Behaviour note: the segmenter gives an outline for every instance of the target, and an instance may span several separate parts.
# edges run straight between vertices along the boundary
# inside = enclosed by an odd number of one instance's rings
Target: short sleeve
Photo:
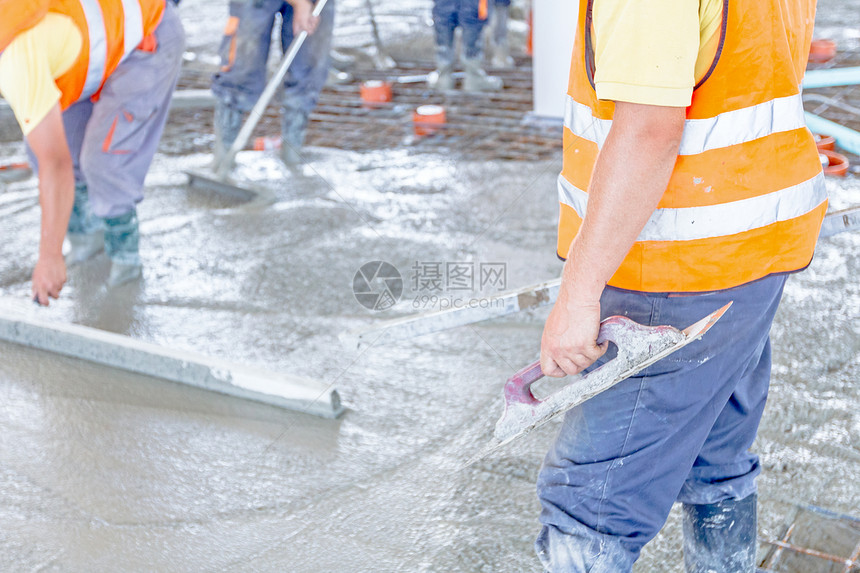
[[[700,42],[699,3],[686,0],[593,0],[593,42],[595,54],[595,84],[598,99],[665,106],[684,107],[690,105],[695,79],[695,72]]]
[[[60,100],[62,94],[56,83],[56,78],[66,72],[75,62],[82,48],[82,35],[72,20],[64,15],[49,13],[34,27],[18,35],[0,55],[0,93],[7,100],[17,119],[25,136],[31,132]]]

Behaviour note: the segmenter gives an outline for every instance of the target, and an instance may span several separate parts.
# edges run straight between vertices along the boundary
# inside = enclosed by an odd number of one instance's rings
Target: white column
[[[537,117],[563,118],[564,108],[564,99],[567,89],[570,61],[576,28],[578,13],[578,0],[533,0],[533,28],[532,32],[534,112]]]

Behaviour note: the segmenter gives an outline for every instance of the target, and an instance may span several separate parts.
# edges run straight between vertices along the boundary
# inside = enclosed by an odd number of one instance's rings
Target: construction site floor
[[[337,385],[347,411],[339,420],[324,420],[0,342],[0,571],[105,571],[476,572],[517,573],[541,570],[532,546],[539,527],[534,483],[543,455],[560,425],[554,422],[464,471],[458,467],[487,443],[500,412],[503,381],[536,358],[547,308],[408,340],[380,340],[359,351],[342,344],[339,334],[387,319],[465,301],[558,277],[562,266],[555,255],[556,178],[561,166],[560,151],[547,157],[481,157],[405,144],[383,149],[343,150],[311,144],[303,168],[283,171],[270,153],[247,151],[238,156],[244,170],[270,174],[274,204],[248,210],[240,200],[188,187],[185,169],[207,169],[211,136],[202,119],[170,128],[147,179],[147,198],[140,206],[143,281],[111,290],[104,286],[109,264],[104,256],[72,269],[62,299],[40,312],[53,320],[75,322],[170,347],[191,350],[271,370],[297,373]],[[771,393],[754,451],[761,455],[759,524],[760,558],[763,563],[804,504],[852,516],[860,514],[860,232],[821,240],[810,268],[790,278],[772,333],[774,363]],[[32,179],[0,186],[0,295],[26,300],[39,237],[38,188]],[[430,2],[414,0],[377,10],[384,37],[402,61],[421,61],[420,46],[432,46],[426,21]],[[400,303],[384,312],[370,312],[353,297],[353,277],[362,264],[378,259],[392,263],[404,278]],[[635,573],[682,572],[680,515],[676,509],[634,568]],[[184,0],[181,6],[196,62],[211,56],[227,11],[204,10],[205,0]],[[503,264],[505,283],[473,284],[470,291],[443,273],[441,292],[423,279],[435,268],[480,268],[481,264]],[[353,39],[369,32],[361,1],[341,2],[344,50],[363,47]],[[827,180],[833,209],[860,204],[860,179],[852,176]],[[835,12],[823,23],[851,40],[860,6],[853,0],[848,16]],[[3,163],[23,160],[24,150],[6,123],[0,151]],[[822,0],[820,14],[844,5]]]

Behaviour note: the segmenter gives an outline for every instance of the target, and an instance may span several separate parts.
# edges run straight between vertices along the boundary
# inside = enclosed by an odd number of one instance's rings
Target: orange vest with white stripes
[[[0,11],[3,15],[0,25],[0,51],[6,48],[15,36],[37,24],[48,11],[69,16],[81,31],[83,43],[81,52],[73,66],[55,82],[61,93],[60,108],[65,109],[76,102],[97,95],[106,80],[124,58],[131,54],[145,38],[152,34],[160,22],[165,8],[165,0],[41,0],[24,2],[20,0],[0,0]]]
[[[810,46],[815,10],[815,0],[724,0],[720,48],[708,74],[694,89],[673,174],[659,204],[608,285],[640,292],[703,292],[731,288],[773,274],[801,270],[810,263],[827,202],[822,170],[813,136],[805,126],[800,88]],[[598,100],[593,85],[593,57],[585,31],[593,0],[581,0],[578,30],[573,53],[564,121],[563,168],[558,180],[560,208],[557,253],[564,259],[585,215],[592,169],[611,125],[615,103]]]

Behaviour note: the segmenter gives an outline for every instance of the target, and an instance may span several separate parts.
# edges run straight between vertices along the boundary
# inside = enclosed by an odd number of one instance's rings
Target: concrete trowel
[[[597,343],[612,341],[617,347],[617,356],[590,372],[578,378],[541,400],[534,396],[530,387],[544,376],[539,361],[531,364],[513,375],[506,383],[504,389],[505,410],[496,424],[493,437],[488,445],[477,455],[464,464],[463,469],[572,408],[586,401],[703,336],[731,306],[730,302],[682,331],[667,325],[650,327],[642,325],[622,316],[611,316],[601,323]]]

